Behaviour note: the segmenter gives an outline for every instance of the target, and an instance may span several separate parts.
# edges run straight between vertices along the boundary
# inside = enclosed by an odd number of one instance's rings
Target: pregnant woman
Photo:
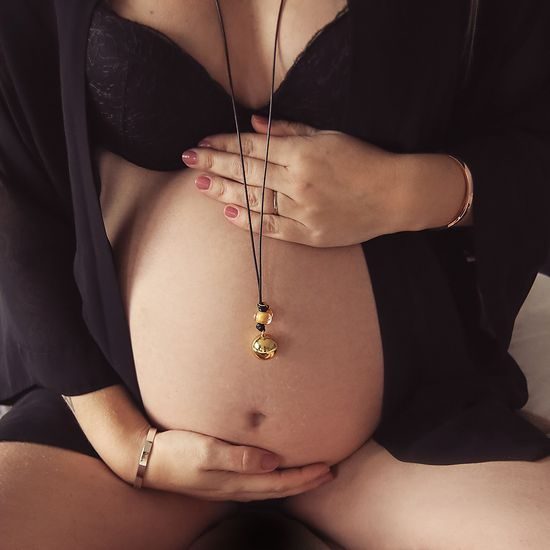
[[[4,2],[0,15],[0,401],[14,406],[0,421],[0,539],[10,547],[147,548],[188,548],[221,519],[262,502],[304,523],[329,542],[347,548],[545,548],[550,537],[550,439],[516,412],[528,399],[524,376],[507,351],[514,319],[548,250],[550,185],[550,7],[541,0],[506,7],[494,0],[411,3],[332,0],[226,0],[82,0]]]

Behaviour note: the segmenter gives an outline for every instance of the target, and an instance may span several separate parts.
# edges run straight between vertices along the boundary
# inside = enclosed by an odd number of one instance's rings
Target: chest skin
[[[269,0],[260,2],[250,0],[236,4],[219,2],[227,40],[236,102],[251,112],[268,106],[272,74],[273,44],[280,0]],[[157,9],[158,4],[151,0],[110,0],[105,3],[109,8],[122,17],[157,30],[171,40],[174,44],[200,64],[217,83],[230,95],[230,87],[227,73],[223,37],[215,1],[189,0],[182,2],[169,0],[162,3],[162,9]],[[275,67],[274,90],[278,89],[295,60],[303,53],[310,38],[333,20],[336,13],[347,7],[347,0],[305,0],[298,3],[283,3],[280,25]]]

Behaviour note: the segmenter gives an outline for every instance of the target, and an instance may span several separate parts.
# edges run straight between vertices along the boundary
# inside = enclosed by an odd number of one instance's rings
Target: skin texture
[[[119,478],[100,460],[74,452],[44,445],[19,442],[0,442],[0,507],[2,514],[0,525],[0,538],[4,548],[16,549],[41,548],[45,550],[79,548],[84,550],[112,548],[167,549],[185,548],[204,531],[211,527],[234,510],[235,503],[204,501],[183,495],[146,489],[136,490]]]
[[[545,550],[550,536],[550,457],[536,462],[506,461],[438,466],[400,462],[372,440],[336,467],[336,479],[324,486],[285,500],[281,510],[340,546],[348,549],[403,550],[515,549]],[[222,529],[221,521],[235,512],[235,503],[203,501],[165,491],[134,490],[111,472],[101,461],[67,450],[37,444],[0,442],[0,504],[4,518],[0,525],[0,537],[7,548],[32,548],[38,539],[44,550],[78,548],[85,550],[117,546],[122,547],[172,549],[189,547],[192,541],[215,539],[214,531]],[[203,550],[210,547],[197,545]]]
[[[370,437],[379,420],[383,387],[382,351],[376,308],[367,265],[360,245],[320,248],[274,239],[264,240],[263,266],[265,298],[274,310],[274,321],[268,328],[281,345],[274,360],[261,364],[248,347],[258,333],[251,317],[255,309],[254,272],[248,233],[224,220],[221,204],[200,194],[193,184],[197,171],[190,169],[164,174],[145,170],[102,150],[99,155],[102,184],[101,202],[108,236],[112,245],[128,319],[139,387],[150,421],[162,429],[192,430],[238,444],[253,445],[278,454],[282,467],[299,466],[321,461],[333,464],[349,455]],[[353,345],[357,338],[365,345]],[[293,430],[283,429],[291,423]]]
[[[542,550],[547,549],[550,538],[550,457],[535,461],[492,461],[481,463],[442,465],[429,465],[403,462],[396,459],[382,447],[372,440],[336,467],[336,479],[325,486],[283,501],[283,509],[315,530],[319,530],[345,548],[363,550],[439,550],[443,548],[447,550],[515,550],[519,549]]]

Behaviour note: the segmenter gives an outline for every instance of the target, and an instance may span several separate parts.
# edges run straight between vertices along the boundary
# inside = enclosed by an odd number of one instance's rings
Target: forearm
[[[409,231],[416,231],[444,226],[456,217],[460,211],[465,199],[466,187],[463,173],[459,165],[452,159],[445,154],[433,153],[422,153],[418,154],[400,154],[398,175],[401,210],[399,214],[399,224],[400,230]],[[473,225],[473,210],[471,207],[466,215],[454,227]]]
[[[70,404],[77,421],[91,444],[107,465],[120,477],[130,484],[134,479],[141,446],[149,425],[148,421],[136,406],[124,386],[117,384],[86,394],[68,397],[64,396],[65,400]]]

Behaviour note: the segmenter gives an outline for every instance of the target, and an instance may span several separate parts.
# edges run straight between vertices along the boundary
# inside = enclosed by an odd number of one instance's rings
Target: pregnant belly
[[[368,269],[361,245],[319,248],[263,237],[263,297],[275,314],[267,330],[280,345],[274,358],[264,361],[254,356],[250,344],[258,334],[253,317],[259,296],[249,234],[223,218],[223,204],[200,194],[193,185],[197,172],[190,169],[168,173],[154,172],[138,167],[109,152],[101,151],[98,157],[102,184],[101,204],[106,230],[112,247],[129,325],[139,387],[149,419],[162,429],[184,429],[211,435],[233,443],[257,446],[280,454],[283,467],[322,461],[336,463],[350,454],[369,438],[380,420],[383,386],[383,358],[377,314]]]

